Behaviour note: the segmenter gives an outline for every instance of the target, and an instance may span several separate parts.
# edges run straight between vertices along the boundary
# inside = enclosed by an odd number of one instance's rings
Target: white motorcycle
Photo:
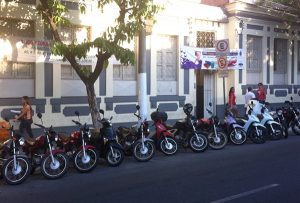
[[[283,129],[280,123],[275,121],[274,120],[274,119],[266,106],[270,104],[268,102],[264,102],[258,101],[256,105],[255,105],[253,109],[253,113],[257,116],[261,115],[260,123],[264,126],[266,127],[268,136],[270,140],[278,140],[282,138],[283,136]]]
[[[243,126],[243,130],[246,132],[248,138],[249,137],[254,143],[258,144],[261,144],[265,142],[266,140],[266,136],[267,130],[265,126],[263,125],[262,125],[253,108],[253,102],[251,102],[251,104],[249,106],[248,116],[248,120],[242,119],[237,122]]]

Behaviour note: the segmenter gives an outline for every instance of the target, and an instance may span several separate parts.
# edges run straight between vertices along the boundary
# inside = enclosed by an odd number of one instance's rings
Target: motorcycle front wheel
[[[208,141],[207,137],[199,132],[196,132],[192,134],[189,139],[189,145],[192,151],[195,152],[204,152],[208,147]]]
[[[233,144],[238,145],[242,145],[247,140],[247,136],[245,131],[243,129],[239,128],[236,128],[232,130],[229,135],[230,140]]]
[[[276,124],[276,125],[274,124],[273,126],[272,124],[272,129],[270,125],[267,126],[268,132],[268,133],[270,140],[278,140],[282,138],[283,136],[283,130],[281,126]]]
[[[171,137],[163,137],[159,142],[159,146],[161,151],[166,155],[172,155],[177,154],[175,153],[179,150],[178,149],[177,143],[175,139]]]
[[[228,139],[225,133],[218,131],[217,130],[217,134],[216,136],[214,132],[212,132],[208,135],[209,145],[212,149],[218,150],[224,148],[226,145],[228,141]]]
[[[133,151],[133,155],[136,160],[142,162],[149,161],[154,156],[155,152],[155,146],[153,142],[148,140],[144,142],[144,149],[141,141],[137,141],[137,142],[134,146]]]
[[[124,157],[124,153],[123,150],[120,149],[116,147],[112,147],[112,150],[110,149],[109,148],[106,154],[106,160],[109,165],[113,167],[119,166],[123,161]]]
[[[57,179],[65,175],[67,171],[68,167],[68,160],[67,156],[63,153],[56,153],[58,154],[53,154],[54,160],[52,161],[51,155],[49,155],[43,158],[41,164],[41,171],[44,176],[48,179]]]
[[[292,125],[291,128],[292,126],[292,130],[295,135],[300,135],[300,126],[296,120]]]
[[[84,154],[83,149],[82,149],[78,151],[77,151],[74,156],[74,165],[75,169],[79,172],[84,173],[88,172],[94,169],[97,165],[99,157],[98,152],[94,149],[86,149],[85,152],[86,153],[84,157]]]
[[[249,136],[253,143],[257,144],[261,144],[265,143],[266,139],[265,137],[266,135],[266,129],[260,126],[254,127],[253,125],[249,130]]]
[[[31,171],[31,165],[27,158],[19,156],[17,156],[16,159],[16,167],[14,164],[14,158],[12,157],[5,161],[4,165],[2,167],[2,174],[4,179],[7,184],[11,185],[15,185],[20,184],[25,181],[28,176],[30,171]]]

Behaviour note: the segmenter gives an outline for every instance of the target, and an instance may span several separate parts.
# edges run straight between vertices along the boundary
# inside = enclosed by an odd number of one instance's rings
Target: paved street
[[[209,150],[204,153],[198,154],[183,150],[174,156],[168,157],[157,152],[156,157],[148,163],[136,163],[132,157],[127,157],[124,163],[119,168],[110,168],[103,162],[92,172],[88,174],[79,174],[73,169],[62,179],[52,181],[46,180],[39,174],[34,175],[21,185],[17,186],[5,185],[1,180],[0,189],[0,203],[33,202],[132,202],[213,202],[217,203],[226,202],[241,202],[245,203],[262,202],[300,202],[300,136],[290,136],[289,140],[269,141],[264,145],[248,144],[241,146],[228,145],[225,149],[218,151]]]

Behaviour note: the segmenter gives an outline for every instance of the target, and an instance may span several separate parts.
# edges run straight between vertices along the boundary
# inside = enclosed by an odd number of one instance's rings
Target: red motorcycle
[[[88,145],[87,143],[91,137],[90,131],[89,128],[86,123],[82,125],[79,121],[80,121],[79,117],[79,113],[77,110],[74,115],[78,116],[78,121],[72,120],[72,122],[76,124],[79,128],[80,129],[74,132],[69,136],[67,136],[63,134],[59,134],[58,137],[60,143],[58,144],[61,149],[64,149],[67,154],[72,157],[74,164],[75,169],[80,172],[83,173],[88,172],[94,169],[97,165],[99,158],[99,154],[95,147],[91,145]]]
[[[156,130],[156,131],[152,138],[158,146],[159,149],[166,155],[174,155],[178,150],[178,146],[173,134],[169,131],[168,132],[168,128],[165,123],[168,117],[167,113],[165,112],[159,112],[158,108],[157,111],[151,113],[151,118],[154,122],[154,123]]]
[[[56,179],[61,177],[65,175],[67,171],[68,167],[68,159],[66,155],[63,150],[59,149],[53,149],[55,144],[58,139],[56,132],[53,130],[52,125],[48,130],[44,125],[34,123],[37,126],[43,129],[44,134],[34,139],[26,136],[25,139],[25,143],[22,148],[25,154],[30,158],[31,162],[32,170],[32,174],[39,165],[41,167],[41,171],[44,176],[49,179]],[[39,112],[37,115],[41,120],[42,124],[43,124],[42,116]]]
[[[227,135],[218,128],[219,122],[219,121],[218,117],[214,115],[212,111],[208,109],[206,109],[209,114],[211,115],[210,118],[204,118],[198,119],[197,124],[197,129],[199,129],[206,133],[208,138],[209,146],[213,149],[221,149],[225,147],[228,141]],[[210,101],[209,106],[212,107],[212,103]]]

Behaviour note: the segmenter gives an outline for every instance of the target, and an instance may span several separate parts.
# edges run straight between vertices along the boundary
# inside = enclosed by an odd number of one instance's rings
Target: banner
[[[181,68],[186,69],[190,69],[215,70],[220,69],[219,65],[218,64],[218,57],[217,57],[215,48],[198,48],[183,46],[180,51],[180,56]],[[227,65],[225,69],[243,69],[244,66],[243,61],[243,53],[241,49],[239,50],[230,50],[229,54],[227,56]]]

